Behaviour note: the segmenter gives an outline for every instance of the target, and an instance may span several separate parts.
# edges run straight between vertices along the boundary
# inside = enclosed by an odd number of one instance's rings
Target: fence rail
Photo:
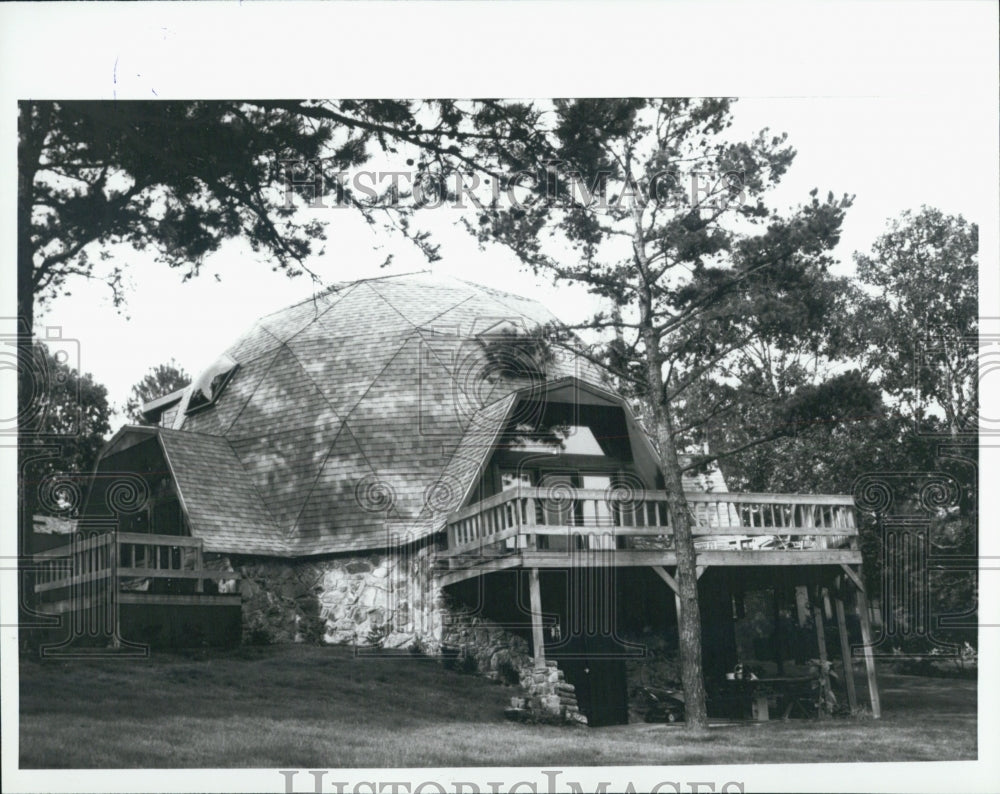
[[[627,550],[673,549],[673,528],[668,494],[662,491],[627,492],[580,489],[561,486],[550,488],[524,487],[508,490],[453,513],[447,524],[447,548],[442,554],[445,558],[505,555],[522,549],[581,548]],[[821,495],[697,492],[685,494],[693,518],[696,548],[706,551],[745,550],[811,550],[837,548],[857,549],[857,529],[851,495]]]
[[[101,534],[88,538],[76,538],[68,544],[34,555],[35,592],[64,599],[66,589],[84,585],[105,586],[112,581],[120,592],[161,592],[181,595],[204,594],[206,582],[232,582],[232,593],[238,592],[239,575],[232,572],[208,570],[204,567],[203,542],[200,538],[165,535],[121,532]]]

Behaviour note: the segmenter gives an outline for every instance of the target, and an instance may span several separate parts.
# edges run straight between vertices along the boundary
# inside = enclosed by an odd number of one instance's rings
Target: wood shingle
[[[384,547],[388,528],[411,524],[418,534],[440,530],[446,517],[471,490],[523,383],[492,371],[480,334],[496,327],[533,328],[557,319],[537,302],[463,281],[419,274],[340,285],[319,296],[262,318],[225,352],[240,366],[214,403],[184,417],[178,431],[161,431],[181,493],[190,504],[192,532],[203,535],[213,550],[299,556]],[[598,384],[601,376],[589,364],[559,358],[550,376],[583,375]]]

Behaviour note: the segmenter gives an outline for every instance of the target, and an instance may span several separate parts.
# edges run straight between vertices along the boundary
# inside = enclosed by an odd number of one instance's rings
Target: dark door
[[[568,658],[560,661],[566,680],[574,685],[579,709],[587,716],[589,725],[595,727],[628,723],[627,681],[625,660],[621,656],[621,649],[608,637],[581,636],[572,639],[567,645]]]
[[[614,568],[570,568],[568,579],[567,597],[561,623],[565,630],[565,640],[558,644],[551,656],[558,661],[567,681],[574,685],[578,704],[591,726],[626,724],[628,720],[628,703],[626,661],[627,649],[615,639],[615,603]]]

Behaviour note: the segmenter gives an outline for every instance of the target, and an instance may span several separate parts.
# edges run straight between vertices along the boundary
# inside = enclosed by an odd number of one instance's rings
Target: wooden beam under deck
[[[439,573],[439,583],[445,586],[470,578],[516,567],[547,568],[589,567],[597,565],[612,565],[616,567],[677,567],[676,553],[667,551],[612,550],[551,551],[526,549],[503,556],[479,561],[470,558],[468,565]],[[861,565],[861,554],[860,550],[844,549],[840,550],[764,550],[702,551],[697,553],[697,565],[702,566],[770,566]]]

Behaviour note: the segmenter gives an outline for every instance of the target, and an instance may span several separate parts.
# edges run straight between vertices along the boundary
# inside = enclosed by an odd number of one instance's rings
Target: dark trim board
[[[93,596],[43,605],[42,609],[61,615],[61,628],[51,629],[54,643],[65,649],[76,647],[105,647],[128,643],[145,644],[153,648],[209,647],[233,647],[240,644],[242,631],[242,612],[240,596],[194,595],[166,595],[139,593],[121,593],[116,609],[105,597]]]

